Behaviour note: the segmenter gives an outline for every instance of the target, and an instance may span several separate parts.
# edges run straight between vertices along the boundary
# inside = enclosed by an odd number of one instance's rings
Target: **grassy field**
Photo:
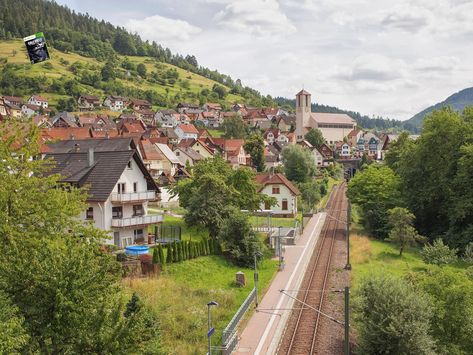
[[[223,136],[224,135],[224,131],[215,129],[210,129],[208,130],[210,134],[213,138],[219,138]]]
[[[29,63],[24,45],[22,40],[11,40],[0,42],[0,57],[6,59],[7,63],[15,64],[20,66],[17,70],[17,74],[29,77],[43,77],[67,80],[76,78],[75,74],[69,70],[69,66],[73,63],[77,62],[88,68],[95,71],[100,70],[104,63],[102,63],[93,58],[86,57],[73,53],[64,53],[49,46],[51,59],[46,62],[33,65]],[[171,69],[176,70],[179,74],[179,79],[173,84],[168,84],[164,85],[151,83],[143,79],[118,79],[124,86],[131,87],[135,87],[144,90],[153,90],[160,94],[173,96],[177,94],[181,95],[188,93],[195,95],[205,88],[211,90],[213,86],[216,82],[212,80],[177,67],[170,64],[158,62],[155,58],[147,57],[131,56],[127,58],[135,64],[142,63],[145,65],[148,73],[154,71]],[[106,93],[89,85],[79,84],[81,91],[87,94],[105,96]],[[246,102],[241,96],[229,94],[225,98],[224,103],[229,106],[236,102]],[[40,94],[48,98],[51,102],[52,107],[56,104],[61,96],[43,92],[37,94]],[[125,56],[119,56],[120,60],[124,60]],[[125,70],[120,68],[119,71],[125,72]],[[47,66],[53,66],[49,70]]]
[[[365,277],[375,274],[387,274],[398,277],[401,277],[411,272],[426,271],[430,266],[423,261],[420,255],[420,248],[416,247],[410,247],[399,257],[399,247],[395,244],[367,237],[361,228],[355,224],[350,233],[350,260],[352,267],[352,286],[356,287],[357,283]],[[460,260],[453,264],[443,266],[443,268],[463,272],[468,265],[464,262]]]
[[[321,209],[325,208],[326,205],[330,196],[330,192],[331,192],[333,187],[335,184],[339,184],[341,181],[335,179],[331,177],[328,178],[328,183],[327,194],[324,196],[322,198],[319,202],[317,206],[317,210],[321,210]]]
[[[165,271],[156,279],[127,279],[122,282],[129,292],[137,292],[140,296],[159,316],[161,324],[163,341],[170,354],[202,354],[206,352],[207,312],[207,303],[212,300],[218,302],[219,306],[213,308],[212,313],[213,325],[216,329],[213,339],[213,344],[219,344],[221,337],[221,332],[253,287],[253,270],[234,266],[219,256],[208,256],[165,266]],[[259,288],[265,291],[276,272],[278,262],[270,260],[264,260],[259,267]],[[234,281],[236,271],[243,271],[246,275],[247,283],[246,287],[237,287]]]

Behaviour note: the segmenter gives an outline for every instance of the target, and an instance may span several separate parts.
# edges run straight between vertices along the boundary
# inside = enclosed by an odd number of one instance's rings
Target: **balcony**
[[[133,202],[145,201],[154,200],[156,199],[156,191],[145,191],[147,192],[125,193],[112,193],[111,196],[111,201],[114,202],[124,203]]]
[[[112,222],[111,226],[115,228],[123,228],[139,226],[143,226],[151,224],[162,223],[164,218],[160,215],[147,215],[145,216],[139,216],[128,218],[112,219]]]

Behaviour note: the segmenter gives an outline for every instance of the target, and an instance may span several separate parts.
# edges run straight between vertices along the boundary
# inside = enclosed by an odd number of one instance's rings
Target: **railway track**
[[[327,207],[327,211],[328,215],[311,259],[299,292],[295,298],[299,301],[294,302],[294,309],[279,347],[278,354],[289,354],[293,355],[298,354],[316,354],[321,322],[321,317],[326,317],[316,310],[323,311],[324,303],[328,289],[328,285],[333,251],[336,237],[344,226],[340,220],[344,219],[342,210],[344,206],[345,184],[340,184],[332,194]]]

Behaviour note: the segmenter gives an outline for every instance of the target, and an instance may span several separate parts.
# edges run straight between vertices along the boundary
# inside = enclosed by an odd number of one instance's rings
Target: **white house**
[[[172,128],[176,127],[179,123],[178,118],[176,111],[172,110],[160,110],[155,113],[154,118],[155,122],[160,124],[159,125],[162,127],[167,128]]]
[[[62,182],[81,187],[88,187],[88,208],[80,216],[83,220],[94,224],[96,228],[106,231],[110,237],[104,243],[113,244],[121,248],[137,243],[146,243],[148,239],[148,226],[162,223],[163,219],[161,215],[148,215],[148,202],[159,200],[160,190],[146,169],[136,149],[126,148],[126,144],[113,142],[114,138],[109,140],[116,150],[109,150],[106,140],[97,140],[97,152],[93,147],[93,140],[84,141],[78,140],[72,141],[73,150],[56,152],[46,154],[45,158],[53,158],[57,164],[51,173],[63,175]],[[81,143],[88,147],[87,151],[81,149]]]
[[[103,103],[103,106],[108,108],[113,111],[121,111],[127,107],[129,103],[128,99],[124,97],[116,96],[111,95],[106,97]]]
[[[48,100],[45,98],[41,96],[37,95],[32,95],[28,100],[28,104],[40,106],[44,108],[48,108]]]
[[[277,205],[272,207],[268,204],[262,204],[259,208],[267,210],[271,209],[275,215],[286,216],[295,216],[297,213],[297,196],[301,195],[297,187],[288,180],[283,174],[279,173],[274,174],[272,173],[262,173],[256,175],[256,182],[260,185],[259,192],[275,198],[277,201]]]
[[[23,104],[21,108],[22,114],[27,117],[31,117],[31,116],[40,114],[41,108],[41,106],[32,104]]]
[[[351,148],[349,144],[347,143],[343,143],[341,147],[341,149],[340,156],[344,158],[350,157],[351,155]]]
[[[199,133],[197,129],[194,125],[190,124],[180,124],[175,128],[175,132],[179,138],[179,140],[186,139],[197,139],[199,134]]]
[[[320,151],[315,146],[311,151],[314,158],[314,159],[316,166],[320,166],[318,167],[325,165],[323,164],[324,160],[324,157]]]

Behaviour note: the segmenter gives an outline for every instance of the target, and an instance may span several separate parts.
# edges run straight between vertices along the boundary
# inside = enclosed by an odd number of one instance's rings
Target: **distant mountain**
[[[366,115],[363,115],[358,112],[348,110],[344,110],[337,107],[313,103],[312,106],[312,112],[337,113],[344,113],[356,120],[359,127],[366,129],[387,132],[399,132],[403,130],[407,130],[416,133],[415,127],[398,120],[380,117],[370,117]],[[273,100],[280,105],[294,110],[295,106],[295,99],[290,99],[279,97],[277,97]]]
[[[429,107],[418,113],[414,116],[405,122],[411,124],[416,127],[420,128],[422,124],[424,117],[433,111],[438,110],[444,107],[449,106],[456,111],[462,111],[466,106],[473,105],[473,87],[471,87],[460,91],[450,96],[445,100],[441,102]]]

